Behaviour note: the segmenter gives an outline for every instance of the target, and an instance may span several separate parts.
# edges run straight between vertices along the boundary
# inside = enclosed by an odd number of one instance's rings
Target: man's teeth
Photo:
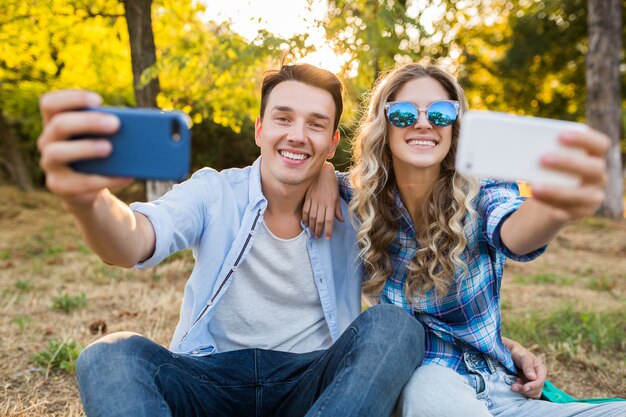
[[[281,155],[284,157],[295,160],[304,160],[308,158],[308,155],[304,154],[297,154],[286,151],[280,151]]]
[[[407,143],[411,146],[435,146],[436,144],[436,142],[431,140],[419,140],[415,139],[413,140],[409,140]]]

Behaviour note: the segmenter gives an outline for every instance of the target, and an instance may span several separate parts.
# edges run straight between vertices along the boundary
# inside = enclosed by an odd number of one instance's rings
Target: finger
[[[569,208],[574,208],[584,204],[589,205],[599,205],[604,200],[605,196],[604,189],[598,187],[592,186],[573,188],[561,187],[557,187],[541,185],[542,186],[533,186],[531,191],[533,197],[542,202],[551,206],[560,207],[564,209]]]
[[[542,385],[538,385],[534,382],[530,383],[528,383],[524,385],[521,392],[527,397],[532,398],[539,398],[541,395],[542,389]]]
[[[335,214],[332,210],[328,209],[327,209],[325,214],[324,231],[325,238],[326,240],[330,240],[332,236],[334,222],[334,218]]]
[[[575,147],[584,149],[587,152],[592,155],[604,157],[611,145],[610,139],[604,134],[594,129],[588,129],[583,131],[570,131],[562,132],[559,136],[560,142],[567,146]]]
[[[341,206],[341,200],[339,199],[337,199],[337,201],[335,205],[335,218],[341,222],[344,222],[343,212]]]
[[[556,154],[550,154],[542,157],[541,163],[544,167],[570,173],[583,178],[590,182],[605,184],[606,180],[606,162],[603,158],[580,154],[572,154],[568,155]]]
[[[547,368],[539,358],[536,359],[535,367],[535,371],[537,375],[537,377],[536,382],[541,384],[542,388],[547,378]]]
[[[47,124],[52,117],[61,112],[89,107],[97,107],[101,105],[102,99],[99,95],[93,92],[82,90],[72,90],[68,89],[47,93],[41,96],[39,104],[43,118],[44,124]]]
[[[107,139],[97,140],[83,140],[54,142],[45,147],[40,160],[40,166],[46,172],[62,165],[66,165],[75,161],[107,157],[112,152],[112,145]]]
[[[64,196],[70,196],[92,192],[96,192],[105,188],[115,188],[126,185],[132,182],[132,178],[108,177],[98,175],[77,173],[68,168],[65,168],[50,175],[46,175],[46,186],[57,195]]]
[[[66,140],[71,137],[83,134],[97,134],[108,135],[113,133],[119,129],[120,123],[119,119],[113,115],[94,112],[66,112],[57,114],[47,125],[38,140],[38,147],[40,151],[48,143],[62,140]]]
[[[528,380],[533,381],[537,379],[537,377],[534,366],[534,361],[526,361],[528,362],[523,364],[523,370],[524,378]]]
[[[318,212],[316,217],[315,226],[315,237],[317,238],[321,237],[325,221],[326,211],[326,210],[325,206],[318,206]]]
[[[302,212],[302,220],[304,224],[308,227],[309,225],[309,216],[311,204],[310,196],[309,198],[308,193],[307,191],[307,195],[304,202]]]
[[[318,208],[317,205],[312,202],[310,206],[308,220],[308,226],[315,237],[315,231]]]

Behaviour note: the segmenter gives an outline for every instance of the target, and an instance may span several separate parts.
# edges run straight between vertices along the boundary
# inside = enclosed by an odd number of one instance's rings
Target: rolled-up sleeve
[[[481,189],[476,208],[479,216],[484,219],[483,226],[483,233],[490,245],[510,259],[521,262],[531,261],[546,251],[547,246],[538,249],[527,254],[521,255],[515,253],[509,250],[504,244],[501,239],[500,231],[503,223],[511,214],[517,210],[526,199],[519,195],[519,189],[516,183],[505,182],[490,180],[483,180],[481,184]]]
[[[146,216],[150,221],[154,229],[156,240],[155,251],[151,257],[135,265],[136,268],[143,269],[154,267],[169,255],[178,251],[192,247],[199,241],[205,228],[204,223],[206,218],[211,216],[210,207],[206,203],[219,187],[210,185],[214,178],[212,170],[204,169],[197,172],[188,180],[180,184],[175,185],[172,190],[153,202],[143,203],[134,203],[130,205],[131,209]]]

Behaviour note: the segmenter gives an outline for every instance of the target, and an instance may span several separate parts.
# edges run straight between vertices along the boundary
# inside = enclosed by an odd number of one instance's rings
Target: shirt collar
[[[393,187],[393,195],[395,202],[395,207],[396,215],[398,219],[398,226],[404,230],[412,236],[415,236],[415,231],[411,216],[401,200],[399,190],[395,184]]]
[[[260,167],[261,156],[254,161],[250,171],[249,182],[249,205],[254,208],[260,205],[267,206],[267,201],[262,191]]]

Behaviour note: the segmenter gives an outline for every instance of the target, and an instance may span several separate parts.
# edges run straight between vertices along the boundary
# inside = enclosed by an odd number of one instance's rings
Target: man
[[[332,157],[339,140],[338,125],[342,110],[342,83],[331,73],[309,65],[292,65],[267,74],[263,81],[260,116],[256,120],[255,138],[262,155],[251,167],[221,171],[202,169],[156,202],[125,205],[108,190],[130,180],[80,174],[67,165],[76,160],[107,156],[112,150],[109,142],[97,139],[66,141],[72,136],[88,134],[111,134],[119,128],[119,121],[110,115],[72,111],[100,105],[100,98],[90,92],[62,91],[45,95],[40,102],[45,126],[38,143],[48,187],[61,198],[89,245],[106,263],[127,267],[152,268],[173,252],[192,247],[197,262],[186,285],[179,322],[168,350],[137,334],[126,332],[108,335],[86,348],[77,362],[77,379],[87,416],[141,416],[246,415],[389,416],[404,385],[423,356],[423,331],[414,318],[394,306],[375,306],[359,316],[361,271],[354,231],[349,223],[336,225],[332,240],[316,240],[300,220],[305,193],[327,158]]]

